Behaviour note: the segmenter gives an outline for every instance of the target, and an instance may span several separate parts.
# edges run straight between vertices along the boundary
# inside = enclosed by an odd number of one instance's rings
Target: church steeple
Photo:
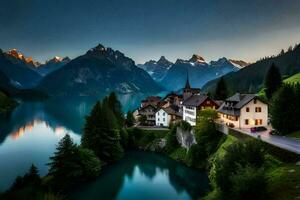
[[[187,71],[187,76],[186,80],[185,89],[190,89],[191,87],[190,86],[188,73]]]

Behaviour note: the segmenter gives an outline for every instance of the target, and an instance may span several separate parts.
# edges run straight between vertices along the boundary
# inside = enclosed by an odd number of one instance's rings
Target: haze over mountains
[[[204,58],[198,55],[194,54],[189,60],[178,59],[175,63],[169,62],[166,58],[162,56],[158,61],[151,60],[143,64],[138,66],[145,70],[150,74],[152,78],[168,90],[177,90],[181,89],[185,82],[188,74],[191,84],[195,87],[201,87],[207,82],[223,75],[230,72],[237,71],[242,68],[248,65],[246,62],[239,60],[228,59],[224,57],[216,61],[206,62]]]
[[[273,62],[278,65],[283,75],[291,75],[300,71],[300,49],[299,45],[285,53],[264,59],[252,64],[239,60],[228,59],[223,57],[215,61],[208,62],[201,56],[194,54],[189,60],[179,59],[174,63],[163,56],[157,61],[151,60],[143,64],[136,65],[133,60],[125,56],[122,52],[105,47],[101,44],[89,50],[84,54],[72,60],[67,57],[63,58],[56,56],[42,64],[35,61],[30,57],[26,57],[15,49],[6,52],[0,51],[0,89],[10,91],[19,91],[19,89],[31,89],[38,90],[53,96],[62,95],[64,96],[69,95],[85,96],[90,95],[101,95],[113,91],[120,93],[153,93],[165,90],[172,91],[177,91],[182,89],[188,75],[192,87],[202,87],[206,91],[213,91],[219,77],[224,76],[229,85],[233,91],[246,92],[256,92],[262,87],[265,74],[268,68]]]

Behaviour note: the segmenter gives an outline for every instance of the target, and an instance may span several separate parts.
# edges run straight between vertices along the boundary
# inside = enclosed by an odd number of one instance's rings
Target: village
[[[217,122],[224,124],[229,127],[240,129],[248,129],[253,132],[261,130],[265,130],[269,127],[268,120],[268,104],[259,99],[256,94],[243,94],[237,93],[223,101],[211,98],[208,94],[201,92],[200,88],[192,88],[187,77],[186,83],[181,94],[177,94],[173,92],[169,93],[163,98],[156,96],[150,96],[144,100],[142,100],[139,108],[134,111],[134,116],[139,126],[158,127],[169,127],[170,125],[183,120],[187,122],[192,126],[196,126],[200,111],[206,109],[214,109],[218,114],[218,118]]]

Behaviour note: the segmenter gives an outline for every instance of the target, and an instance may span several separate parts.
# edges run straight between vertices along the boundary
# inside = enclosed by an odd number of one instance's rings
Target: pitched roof
[[[165,111],[168,115],[173,115],[182,116],[182,114],[177,111],[172,107],[163,108],[165,107],[163,107],[159,109],[158,108],[157,112],[161,109]]]
[[[251,101],[256,98],[257,98],[257,95],[255,94],[244,94],[236,93],[236,94],[226,99],[225,101],[218,110],[219,112],[230,115],[239,116],[240,114],[240,109],[242,108]],[[231,106],[228,106],[225,104],[229,102],[231,102],[235,105]]]
[[[226,99],[227,103],[228,101],[233,102],[237,102],[234,107],[239,109],[241,108],[253,99],[257,97],[257,95],[255,94],[244,94],[236,93],[236,94]]]
[[[207,95],[201,94],[199,95],[194,95],[185,100],[182,104],[186,106],[198,106],[204,102],[208,97]]]

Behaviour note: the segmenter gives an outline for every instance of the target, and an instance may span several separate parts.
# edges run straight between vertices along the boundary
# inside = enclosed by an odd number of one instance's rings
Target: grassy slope
[[[268,166],[265,166],[269,169],[267,171],[268,185],[267,189],[270,196],[269,200],[285,200],[296,199],[300,198],[300,166],[295,165],[295,163],[287,163],[279,160],[271,155],[267,154],[266,156],[268,161]],[[236,137],[228,135],[225,140],[219,148],[217,152],[210,157],[211,168],[213,165],[214,160],[218,157],[223,157],[226,152],[226,147],[238,141]],[[220,194],[216,188],[209,193],[201,200],[220,200]],[[283,157],[286,154],[282,154]]]
[[[284,80],[284,83],[300,83],[300,73],[298,73]]]
[[[300,83],[300,73],[298,73],[290,77],[283,80],[283,82],[289,84],[293,84]],[[266,99],[265,93],[264,89],[265,91],[265,88],[263,88],[257,93],[258,95],[259,96],[263,98]]]
[[[0,113],[4,113],[12,110],[17,104],[17,102],[16,102],[5,95],[4,93],[0,92]]]
[[[270,195],[270,199],[275,200],[286,200],[299,199],[300,197],[300,166],[296,166],[295,164],[288,164],[284,163],[280,166],[272,169],[267,174],[269,179],[268,184],[269,182],[268,191]]]

